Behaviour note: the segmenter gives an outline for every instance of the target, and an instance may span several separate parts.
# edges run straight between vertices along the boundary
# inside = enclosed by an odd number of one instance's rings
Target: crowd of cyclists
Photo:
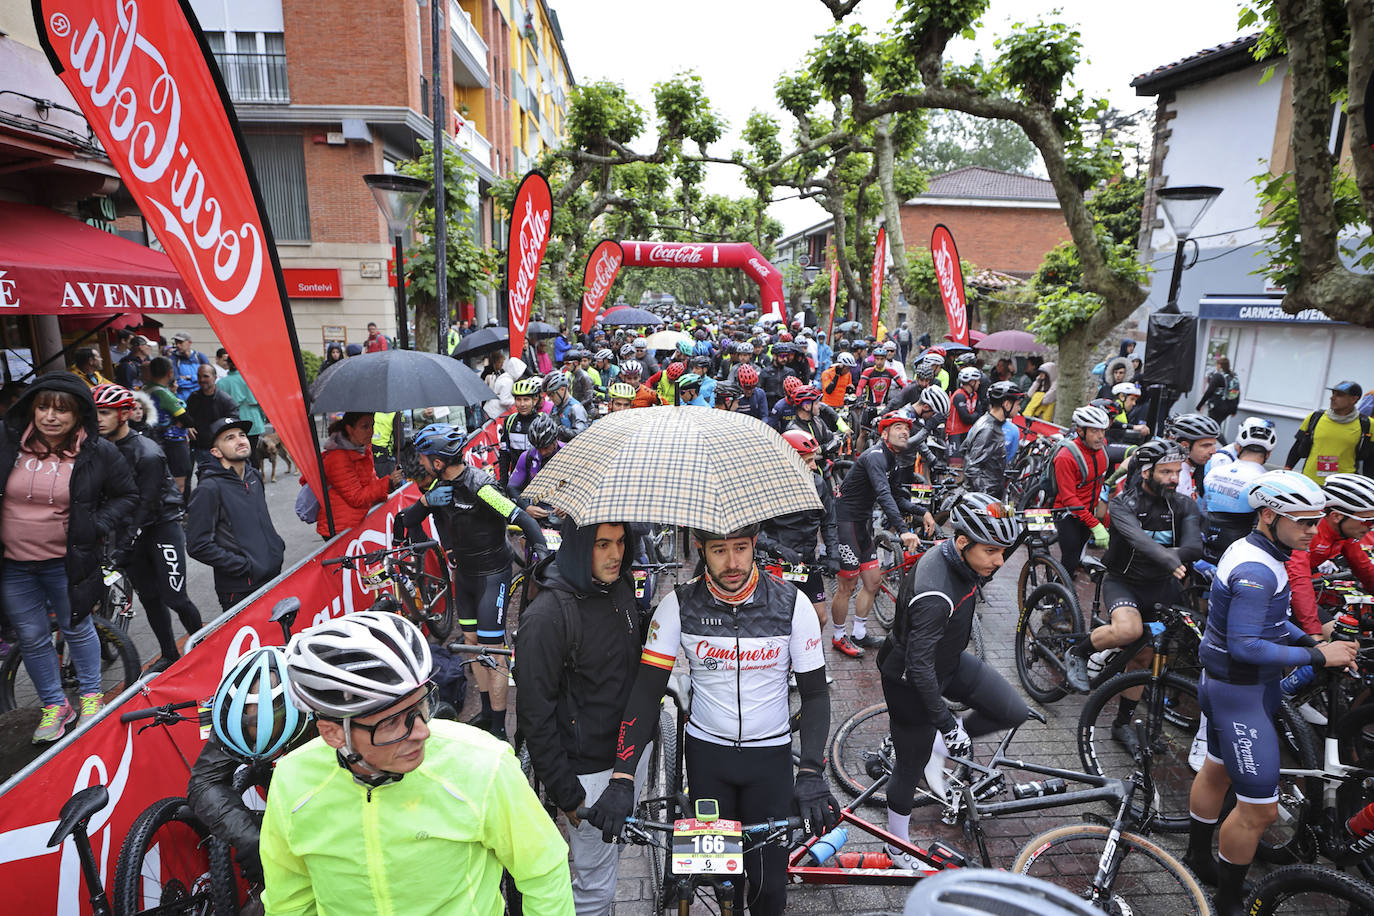
[[[1351,667],[1358,643],[1333,637],[1333,621],[1313,598],[1312,575],[1338,564],[1373,591],[1374,480],[1325,458],[1302,471],[1266,469],[1278,444],[1272,423],[1249,417],[1226,447],[1215,418],[1188,412],[1169,418],[1161,436],[1132,419],[1141,390],[1133,382],[1104,378],[1105,396],[1073,410],[1069,427],[1053,434],[1024,420],[1025,397],[1053,364],[983,369],[981,354],[958,346],[913,346],[910,333],[828,341],[824,331],[698,312],[685,315],[672,349],[651,351],[644,336],[599,327],[581,343],[560,334],[547,372],[516,358],[498,361],[513,378],[496,410],[496,461],[474,461],[471,430],[433,422],[409,438],[422,498],[395,518],[395,539],[424,540],[429,519],[446,554],[462,643],[498,651],[511,642],[512,531],[519,530],[538,588],[513,629],[519,672],[514,730],[508,733],[509,668],[475,664],[479,712],[465,726],[435,718],[435,654],[445,647],[413,619],[376,608],[303,629],[285,646],[253,650],[226,674],[213,702],[213,733],[195,766],[187,796],[210,830],[228,840],[267,912],[501,912],[502,872],[509,874],[529,913],[609,913],[615,896],[620,832],[636,808],[670,675],[684,657],[692,696],[683,749],[690,797],[716,799],[722,817],[748,822],[796,813],[812,836],[834,828],[840,810],[822,771],[831,717],[826,650],[853,660],[874,649],[897,758],[887,790],[887,831],[907,839],[917,782],[943,795],[946,760],[969,756],[974,738],[1020,725],[1030,713],[1021,693],[968,649],[978,595],[1023,539],[1024,476],[1053,515],[1064,568],[1072,575],[1091,547],[1102,550],[1104,624],[1079,634],[1066,660],[1068,686],[1086,693],[1092,656],[1132,643],[1196,570],[1212,580],[1201,658],[1204,667],[1187,864],[1215,890],[1218,913],[1241,913],[1244,879],[1260,835],[1276,816],[1279,741],[1272,722],[1282,676],[1293,667]],[[662,405],[744,413],[774,429],[808,466],[821,509],[765,519],[737,531],[690,531],[695,571],[645,612],[630,570],[647,555],[648,527],[631,521],[582,526],[522,494],[544,464],[606,414]],[[130,391],[104,383],[89,394],[34,399],[33,435],[5,421],[18,441],[65,456],[56,419],[91,414],[134,471],[106,482],[106,507],[139,496],[132,545],[117,562],[138,563],[165,630],[174,610],[188,628],[199,620],[150,568],[178,544],[180,499],[160,447],[129,429]],[[737,902],[755,913],[781,913],[787,904],[786,849],[748,850]],[[883,528],[919,557],[888,632],[868,623],[882,574],[875,535]],[[265,813],[249,809],[234,785],[245,766],[272,780]],[[962,483],[941,506],[919,482],[951,467]],[[1111,734],[1132,751],[1134,700],[1123,699]],[[1023,437],[1055,437],[1042,467],[1024,465]],[[566,823],[566,840],[530,787],[531,778]],[[234,450],[217,435],[243,431],[227,419],[211,438],[217,458]],[[762,569],[772,561],[804,571],[787,582]],[[60,705],[40,726],[60,734],[68,714]],[[509,742],[525,748],[532,773],[522,772]],[[889,845],[893,864],[911,868],[910,856]]]

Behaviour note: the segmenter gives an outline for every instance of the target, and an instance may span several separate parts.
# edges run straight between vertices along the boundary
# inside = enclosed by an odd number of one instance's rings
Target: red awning
[[[19,314],[94,315],[136,312],[157,316],[201,311],[167,256],[108,232],[101,231],[50,209],[23,204],[0,202],[0,310]]]

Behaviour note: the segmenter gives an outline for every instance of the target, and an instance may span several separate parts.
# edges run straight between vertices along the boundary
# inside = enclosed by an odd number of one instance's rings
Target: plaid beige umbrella
[[[724,533],[784,514],[822,508],[810,473],[796,451],[775,431],[750,415],[695,406],[642,408],[622,411],[603,417],[554,455],[521,494],[527,499],[542,502],[568,513],[579,525],[621,521],[679,525]]]

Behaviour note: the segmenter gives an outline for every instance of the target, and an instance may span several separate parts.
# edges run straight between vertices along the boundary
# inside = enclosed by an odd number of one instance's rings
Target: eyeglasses
[[[1374,518],[1365,518],[1338,511],[1338,514],[1344,519],[1355,522],[1359,526],[1368,529],[1374,529]]]
[[[1280,512],[1276,512],[1276,514],[1303,528],[1308,529],[1314,528],[1321,522],[1321,517],[1304,517],[1300,518]]]
[[[373,746],[380,747],[397,744],[411,737],[416,719],[423,719],[426,723],[432,718],[436,704],[434,699],[437,688],[435,684],[428,684],[424,695],[412,706],[371,725],[352,722],[352,726],[369,734]]]

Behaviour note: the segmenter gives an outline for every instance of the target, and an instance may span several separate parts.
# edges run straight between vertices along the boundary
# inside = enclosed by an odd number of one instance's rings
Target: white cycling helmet
[[[852,353],[848,352],[841,352],[836,358],[836,362],[837,364],[852,368],[856,365],[856,360]]]
[[[969,366],[960,370],[958,374],[958,384],[962,385],[978,381],[982,378],[982,374],[980,370],[973,366]]]
[[[1138,385],[1132,382],[1122,382],[1113,386],[1112,391],[1113,396],[1119,398],[1130,395],[1141,396],[1141,391]]]
[[[286,648],[289,685],[293,701],[321,717],[341,720],[373,713],[389,707],[428,683],[432,670],[432,658],[427,640],[415,625],[399,615],[380,611],[360,611],[316,625],[294,636]]]
[[[1071,422],[1073,426],[1082,428],[1105,429],[1110,428],[1111,420],[1106,411],[1099,407],[1090,404],[1078,408],[1073,411]]]
[[[1327,504],[1327,495],[1317,483],[1303,474],[1289,470],[1276,470],[1267,472],[1254,480],[1248,490],[1248,503],[1253,509],[1269,508],[1283,515],[1297,511],[1324,510]]]
[[[943,366],[945,361],[945,357],[942,353],[928,352],[920,358],[922,362],[938,367]]]
[[[948,415],[950,408],[950,399],[948,393],[942,388],[937,385],[929,385],[922,391],[918,402],[929,406],[933,411],[936,417],[944,417]]]
[[[1188,413],[1172,417],[1168,423],[1167,435],[1176,440],[1194,442],[1200,439],[1219,437],[1221,432],[1220,425],[1212,418],[1195,413]]]
[[[1351,473],[1338,473],[1326,476],[1324,487],[1327,498],[1327,508],[1333,508],[1345,513],[1352,514],[1374,510],[1374,480],[1361,474]]]
[[[1277,437],[1273,427],[1268,421],[1252,418],[1243,423],[1236,437],[1235,442],[1238,453],[1248,447],[1262,447],[1266,452],[1270,452],[1277,446]]]

